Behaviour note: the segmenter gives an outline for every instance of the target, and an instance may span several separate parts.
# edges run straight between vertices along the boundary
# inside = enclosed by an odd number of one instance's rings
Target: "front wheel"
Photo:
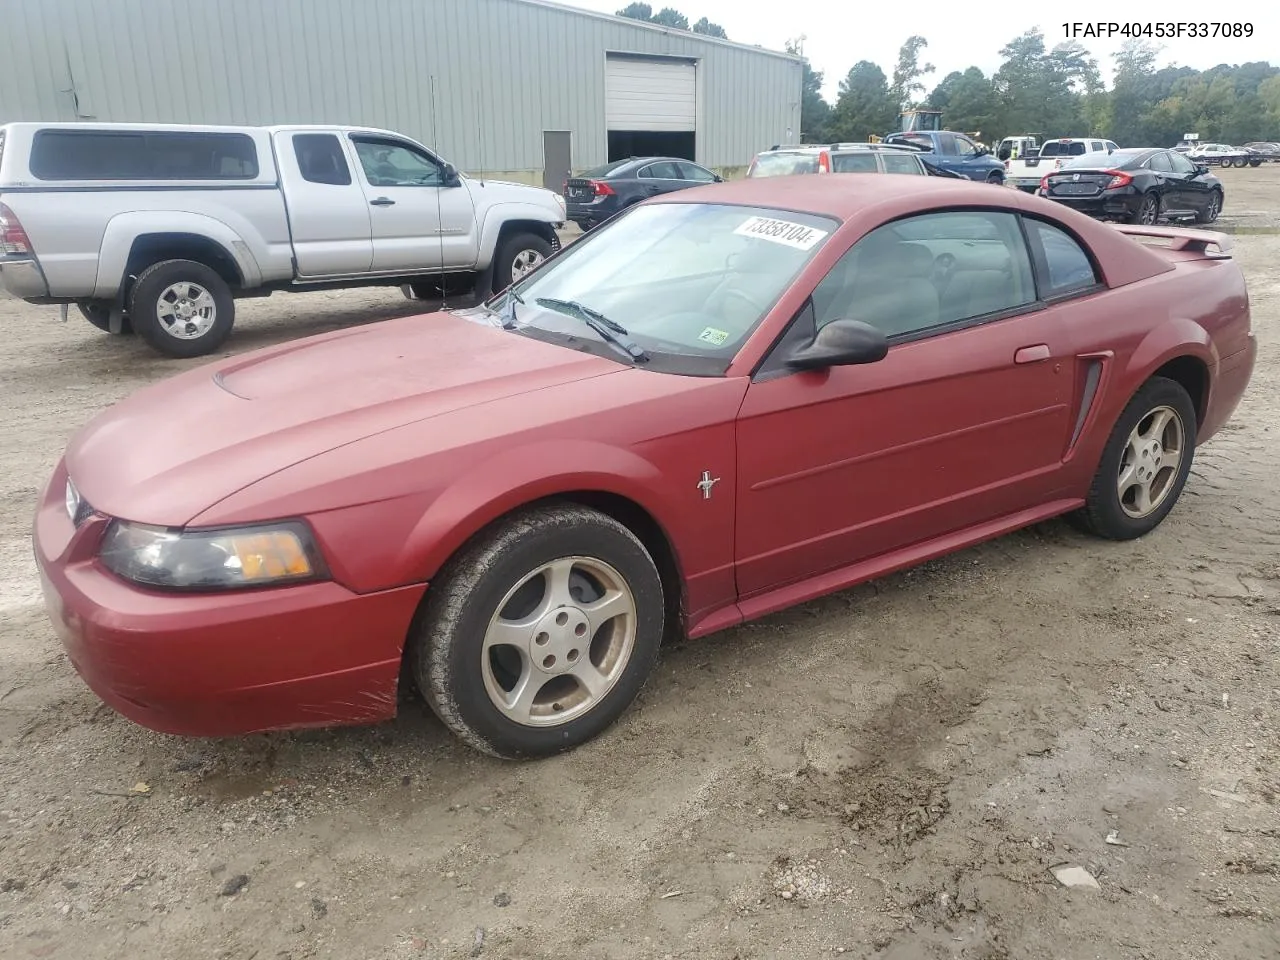
[[[655,664],[664,629],[664,590],[654,560],[632,531],[604,514],[571,503],[534,509],[498,523],[450,563],[428,589],[427,602],[407,648],[410,671],[431,708],[450,730],[475,749],[505,759],[532,759],[560,753],[592,739],[612,724],[635,699]]]
[[[1157,376],[1142,386],[1126,407],[1112,431],[1083,508],[1073,518],[1087,531],[1106,539],[1125,540],[1143,536],[1159,525],[1173,508],[1181,493],[1192,465],[1197,424],[1196,410],[1186,390],[1177,382]]]
[[[992,185],[1001,186],[1003,185],[1004,179],[1000,173],[997,172],[993,172],[987,176],[987,183]]]
[[[1199,223],[1210,223],[1217,220],[1221,212],[1223,199],[1221,194],[1218,190],[1211,191],[1211,195],[1205,208],[1197,213],[1195,219]]]
[[[553,246],[546,238],[530,232],[520,232],[512,235],[502,242],[497,251],[494,263],[494,292],[500,292],[520,280],[535,269],[553,253]]]
[[[192,358],[209,354],[218,348],[230,333],[234,320],[234,300],[229,286],[216,271],[202,263],[188,260],[168,260],[153,265],[141,273],[130,292],[129,313],[133,329],[151,346],[166,356],[177,358]]]

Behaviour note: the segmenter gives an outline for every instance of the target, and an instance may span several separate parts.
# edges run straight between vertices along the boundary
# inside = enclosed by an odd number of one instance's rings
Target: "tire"
[[[78,303],[77,308],[84,318],[95,327],[103,332],[110,333],[110,306],[99,302],[90,302],[88,303]],[[133,331],[128,317],[122,317],[120,335],[130,335]]]
[[[552,244],[542,236],[529,232],[521,232],[512,235],[502,242],[498,249],[494,263],[493,283],[494,293],[501,292],[554,253]],[[516,274],[518,265],[524,271]]]
[[[1148,192],[1143,197],[1137,210],[1128,217],[1128,222],[1132,224],[1153,225],[1158,221],[1160,214],[1160,200],[1154,193]]]
[[[1107,443],[1083,508],[1072,516],[1077,525],[1096,536],[1114,540],[1130,540],[1146,535],[1160,524],[1178,501],[1194,460],[1197,415],[1190,396],[1178,382],[1155,376],[1140,388],[1120,416]],[[1168,425],[1153,438],[1154,417],[1168,416]],[[1146,505],[1135,497],[1140,489],[1155,495]],[[1170,466],[1170,450],[1176,435],[1178,461]],[[1132,482],[1121,491],[1122,471],[1128,471]],[[1152,453],[1147,440],[1160,441],[1159,449]]]
[[[132,289],[129,302],[129,314],[133,329],[151,346],[164,355],[175,358],[192,358],[209,354],[217,349],[230,334],[234,321],[234,299],[227,283],[213,269],[199,262],[187,260],[169,260],[152,265],[141,273]],[[162,313],[171,320],[161,320]]]
[[[1004,181],[1003,176],[997,172],[993,172],[986,177],[986,182],[991,185],[1002,186]]]
[[[653,558],[630,530],[610,517],[580,506],[565,504],[537,508],[501,521],[449,562],[429,588],[426,603],[407,643],[408,670],[433,711],[452,732],[476,750],[504,759],[535,759],[561,753],[593,739],[616,721],[635,699],[654,667],[663,635],[665,613],[663,585]],[[592,627],[583,607],[599,597],[604,586],[618,599],[620,613]],[[485,655],[486,635],[502,620],[531,620],[542,608],[542,618],[509,633],[518,646],[493,644]],[[537,575],[554,564],[567,564],[558,601],[547,589],[552,579]],[[574,674],[590,669],[606,685],[594,699]],[[536,681],[525,709],[514,709],[509,694]]]
[[[1255,158],[1248,161],[1249,166],[1255,168],[1261,165],[1263,161]]]
[[[1196,212],[1195,219],[1196,223],[1211,223],[1217,220],[1221,212],[1223,201],[1223,196],[1221,191],[1217,190],[1212,190],[1209,205],[1203,210]]]

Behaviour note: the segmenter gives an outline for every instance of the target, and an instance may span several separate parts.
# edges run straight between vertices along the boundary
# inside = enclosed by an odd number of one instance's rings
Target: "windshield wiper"
[[[562,312],[567,310],[575,313],[604,340],[621,348],[637,363],[649,360],[649,356],[646,351],[629,338],[628,330],[602,313],[578,302],[553,298],[538,298],[535,303]]]

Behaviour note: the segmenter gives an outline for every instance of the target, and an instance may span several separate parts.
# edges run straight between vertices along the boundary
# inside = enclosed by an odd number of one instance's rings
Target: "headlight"
[[[108,527],[98,554],[106,568],[128,580],[147,586],[195,590],[257,587],[320,579],[328,575],[308,529],[303,523],[289,522],[235,529],[201,530],[177,530],[132,524],[116,520]]]

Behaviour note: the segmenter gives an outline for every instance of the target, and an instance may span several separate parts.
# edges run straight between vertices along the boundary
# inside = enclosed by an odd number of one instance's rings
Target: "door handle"
[[[1015,354],[1015,363],[1022,364],[1042,361],[1050,358],[1051,354],[1050,348],[1045,343],[1021,348]]]
[[[370,201],[370,204],[374,206],[389,206],[394,205],[395,201],[385,197],[380,197]]]

